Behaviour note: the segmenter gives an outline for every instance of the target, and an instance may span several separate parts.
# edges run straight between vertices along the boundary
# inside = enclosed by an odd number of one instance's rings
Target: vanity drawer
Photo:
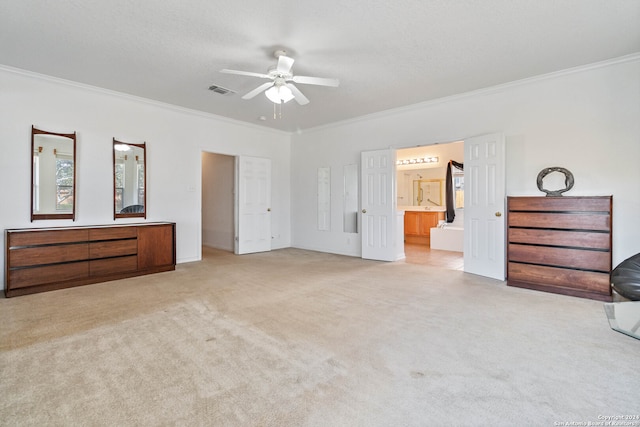
[[[15,269],[9,271],[9,285],[12,289],[46,284],[86,278],[89,274],[89,262],[85,261],[81,262],[37,267]]]
[[[95,259],[128,255],[135,255],[137,252],[137,239],[129,239],[127,240],[120,240],[97,242],[91,242],[89,245],[89,259]]]
[[[88,259],[89,249],[85,242],[80,244],[71,244],[59,246],[42,246],[21,248],[15,249],[10,251],[10,264],[11,268],[48,264],[52,264],[84,260]]]
[[[122,257],[89,261],[89,272],[90,276],[97,276],[129,272],[137,270],[137,255]]]

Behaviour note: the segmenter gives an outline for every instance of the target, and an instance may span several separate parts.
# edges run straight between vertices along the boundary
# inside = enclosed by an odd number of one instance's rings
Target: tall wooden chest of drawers
[[[146,223],[116,226],[68,227],[37,229],[23,229],[5,230],[5,295],[9,297],[100,282],[165,271],[174,270],[176,261],[175,244],[175,223]]]
[[[610,274],[612,263],[612,196],[590,197],[508,197],[508,256],[507,281],[508,285],[606,301],[611,301]]]

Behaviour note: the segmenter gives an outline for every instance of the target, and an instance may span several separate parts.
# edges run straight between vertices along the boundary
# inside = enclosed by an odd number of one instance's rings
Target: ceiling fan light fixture
[[[282,86],[274,85],[265,92],[265,94],[269,100],[276,104],[285,103],[293,99],[294,96],[291,90],[287,86]]]

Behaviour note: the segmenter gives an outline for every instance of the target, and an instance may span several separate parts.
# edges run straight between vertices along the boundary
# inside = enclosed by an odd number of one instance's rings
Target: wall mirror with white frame
[[[41,130],[32,126],[31,142],[32,164],[31,183],[31,220],[68,219],[75,220],[76,168],[76,133],[57,133]]]
[[[344,176],[343,207],[343,232],[348,233],[357,233],[358,205],[358,164],[350,164],[344,166],[343,170]]]
[[[113,138],[113,173],[114,191],[113,195],[114,207],[114,219],[123,218],[134,218],[138,217],[145,218],[147,213],[146,192],[147,187],[146,178],[146,143],[130,143],[119,141]]]

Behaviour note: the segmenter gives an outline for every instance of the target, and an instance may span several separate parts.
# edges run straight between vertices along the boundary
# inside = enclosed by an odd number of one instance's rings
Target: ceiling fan
[[[222,73],[241,75],[269,79],[270,81],[261,85],[244,95],[242,99],[250,99],[265,91],[265,95],[275,104],[285,103],[294,98],[299,105],[307,105],[310,101],[293,83],[317,85],[322,86],[339,87],[339,79],[302,76],[294,76],[291,71],[294,62],[293,58],[286,56],[287,51],[281,50],[276,50],[273,55],[278,59],[277,65],[269,69],[267,74],[226,69],[221,70]]]

